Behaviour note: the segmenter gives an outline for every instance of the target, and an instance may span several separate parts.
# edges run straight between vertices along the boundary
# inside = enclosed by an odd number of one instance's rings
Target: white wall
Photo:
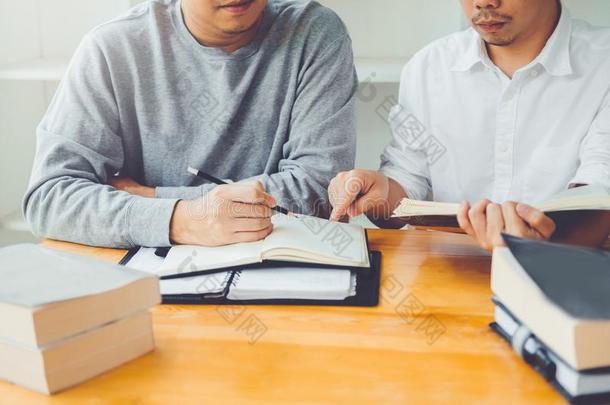
[[[610,26],[610,0],[562,0],[564,5],[568,8],[573,17],[585,20],[594,25],[603,26]]]
[[[85,33],[95,26],[110,19],[129,6],[129,0],[84,1],[80,0],[0,0],[0,65],[51,56],[70,56]],[[56,83],[47,83],[35,81],[0,81],[0,218],[19,209],[21,198],[25,192],[35,148],[35,130],[56,87]]]
[[[91,0],[39,0],[39,14],[41,18],[41,47],[43,56],[58,56],[71,55],[78,45],[84,34],[96,26],[113,18],[129,8],[129,0],[105,0],[101,1]]]
[[[32,131],[42,112],[42,85],[38,83],[28,83],[24,86],[14,82],[0,81],[0,217],[15,207],[18,194],[22,191],[27,178],[32,156]],[[36,16],[36,3],[32,0],[22,0],[18,1],[0,0],[0,64],[18,61],[31,57],[39,52],[37,19],[16,18],[15,15]]]
[[[354,45],[354,51],[357,56],[376,57],[392,57],[401,56],[406,58],[413,54],[424,45],[439,37],[455,31],[461,26],[462,18],[458,0],[430,0],[426,1],[414,0],[320,0],[320,2],[336,11],[342,18],[350,30]]]
[[[430,1],[410,0],[320,0],[320,2],[336,11],[346,24],[352,37],[355,55],[359,57],[396,58],[406,63],[412,55],[431,41],[461,29],[465,23],[458,0],[434,0]],[[385,119],[379,116],[376,111],[381,103],[389,96],[397,97],[398,83],[373,83],[365,77],[361,77],[362,86],[358,104],[358,138],[357,167],[375,169],[379,167],[379,156],[384,146],[389,142],[391,135]]]

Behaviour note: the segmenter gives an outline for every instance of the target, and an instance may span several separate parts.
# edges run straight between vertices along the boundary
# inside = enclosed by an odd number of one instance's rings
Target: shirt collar
[[[572,20],[568,9],[562,4],[561,16],[558,25],[542,51],[534,61],[530,65],[540,64],[552,75],[558,76],[569,75],[573,73],[570,54],[570,44],[572,33]],[[468,33],[466,46],[462,54],[451,67],[451,71],[468,71],[478,64],[484,64],[488,66],[493,66],[486,49],[484,42],[479,35],[474,29],[470,28]]]
[[[573,74],[570,52],[570,45],[572,34],[572,20],[568,9],[562,4],[561,16],[558,25],[553,34],[540,54],[533,63],[538,63],[544,67],[550,75],[561,76]]]
[[[464,72],[469,70],[479,63],[483,63],[487,56],[484,44],[479,35],[473,28],[469,28],[466,34],[467,37],[465,45],[465,49],[462,49],[461,56],[457,58],[456,62],[451,69],[453,71],[460,71]]]

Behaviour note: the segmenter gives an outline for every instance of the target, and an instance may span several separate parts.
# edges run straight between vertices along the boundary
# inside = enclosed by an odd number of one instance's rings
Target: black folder
[[[268,261],[249,265],[203,271],[185,274],[162,277],[161,279],[168,279],[226,272],[231,272],[227,288],[220,294],[200,294],[162,295],[162,304],[205,305],[283,305],[369,307],[377,306],[379,302],[380,279],[381,273],[381,253],[377,251],[369,251],[370,267],[365,269],[353,267],[334,266],[298,263],[299,268],[347,269],[357,276],[356,294],[343,300],[278,299],[254,300],[231,300],[227,298],[233,277],[240,271],[255,271],[259,269],[267,269],[281,267],[288,267],[298,265],[292,262]],[[137,252],[139,248],[135,248],[130,250],[120,262],[121,265],[127,265],[131,259]],[[159,249],[157,255],[162,256],[167,255],[167,250]]]

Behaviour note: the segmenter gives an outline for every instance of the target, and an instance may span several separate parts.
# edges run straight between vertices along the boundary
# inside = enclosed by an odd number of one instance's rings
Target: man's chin
[[[257,29],[258,19],[253,22],[233,22],[225,25],[221,28],[223,32],[228,35],[238,35],[246,33]]]
[[[229,35],[232,36],[244,34],[251,31],[253,29],[250,27],[241,28],[239,27],[232,27],[230,28],[226,28],[222,29],[222,31],[225,35]]]
[[[483,34],[479,33],[484,42],[488,44],[493,46],[504,47],[512,45],[514,42],[514,38],[509,38],[497,35],[495,35]]]

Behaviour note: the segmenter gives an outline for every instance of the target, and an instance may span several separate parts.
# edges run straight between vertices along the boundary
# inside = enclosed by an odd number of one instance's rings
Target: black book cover
[[[604,251],[570,246],[546,242],[527,240],[504,234],[504,239],[513,256],[530,277],[550,300],[574,318],[602,320],[610,319],[610,253]]]

